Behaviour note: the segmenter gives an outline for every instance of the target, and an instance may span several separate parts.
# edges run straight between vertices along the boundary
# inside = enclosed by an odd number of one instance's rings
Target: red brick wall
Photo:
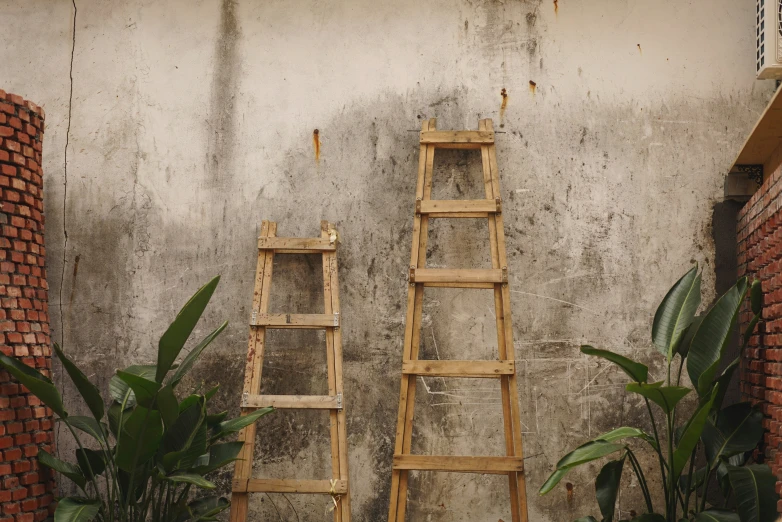
[[[760,279],[764,295],[763,317],[743,357],[741,368],[741,391],[744,397],[753,401],[763,403],[766,432],[760,452],[778,477],[782,478],[782,454],[780,450],[780,428],[782,424],[782,195],[782,172],[778,168],[766,181],[739,213],[738,234],[738,258],[739,274]],[[741,315],[742,332],[753,315],[746,306]],[[778,482],[776,489],[782,493],[782,482]]]
[[[45,259],[41,160],[44,112],[40,107],[17,96],[0,91],[0,214],[0,352],[16,358],[50,376],[51,364]],[[52,413],[22,386],[16,383],[7,372],[0,371],[0,522],[28,522],[46,519],[52,506],[54,482],[47,471],[39,467],[36,456],[40,447],[52,452],[54,443]]]

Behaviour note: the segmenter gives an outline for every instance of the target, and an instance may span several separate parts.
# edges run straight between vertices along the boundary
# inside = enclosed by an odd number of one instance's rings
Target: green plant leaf
[[[261,417],[273,411],[273,407],[265,407],[267,408],[262,408],[246,415],[222,422],[215,427],[212,440],[217,440],[231,434],[238,432],[243,428],[255,422]]]
[[[121,418],[123,426],[132,411],[129,407],[125,409],[124,414],[120,415],[122,411],[121,404],[114,402],[109,408],[107,416],[109,428],[116,439],[121,430],[119,426],[120,418]]]
[[[161,383],[175,361],[206,307],[220,280],[220,276],[216,276],[196,292],[184,306],[162,337],[159,342],[157,369],[155,381]]]
[[[106,464],[104,458],[104,453],[101,451],[97,451],[86,448],[81,449],[76,449],[76,459],[81,469],[88,479],[94,478],[89,471],[91,470],[95,477],[100,475],[106,470]]]
[[[101,504],[99,500],[76,497],[67,497],[59,500],[54,516],[54,522],[90,522],[96,517],[100,510]]]
[[[682,358],[687,357],[691,344],[692,340],[704,317],[702,314],[694,317],[690,325],[686,329],[677,347],[677,352]]]
[[[216,385],[205,393],[204,395],[207,402],[216,394],[219,389],[219,385],[220,384]]]
[[[612,442],[626,438],[639,438],[649,443],[656,450],[657,444],[653,437],[640,429],[632,427],[621,427],[610,431],[592,439],[593,440],[603,440],[608,442]]]
[[[562,458],[557,464],[557,469],[570,468],[598,459],[625,448],[623,444],[615,444],[600,440],[588,442],[577,448]]]
[[[211,428],[219,424],[224,421],[228,414],[228,411],[224,411],[216,414],[207,415],[206,419],[207,425]]]
[[[723,457],[730,457],[754,449],[763,436],[763,413],[748,402],[742,402],[727,407],[719,412],[716,424],[713,419],[708,420],[704,428],[702,436],[707,458],[711,464],[712,469],[716,467],[718,460]]]
[[[68,416],[67,421],[72,427],[90,435],[95,439],[101,442],[105,442],[107,435],[107,428],[105,424],[99,422],[92,417],[80,416]]]
[[[137,403],[146,408],[152,408],[161,385],[155,381],[144,378],[144,377],[123,371],[117,371],[116,375],[132,389]]]
[[[186,449],[194,438],[199,427],[204,423],[206,415],[205,406],[205,399],[199,396],[199,400],[185,410],[180,413],[170,430],[167,430],[161,448],[164,453],[177,452]]]
[[[775,489],[777,479],[768,466],[764,464],[756,464],[740,467],[728,466],[729,479],[735,495],[737,510],[742,522],[774,522],[777,518],[776,507],[778,498]]]
[[[206,497],[191,501],[187,506],[186,511],[180,518],[177,518],[177,522],[184,522],[190,520],[194,522],[209,520],[216,515],[228,508],[230,504],[227,499],[220,497]]]
[[[563,469],[556,469],[547,479],[541,487],[539,491],[539,495],[544,495],[551,491],[564,477],[570,470],[570,468],[565,468]]]
[[[760,315],[762,311],[763,300],[762,287],[760,280],[754,279],[750,287],[750,301],[752,313],[755,315]]]
[[[610,361],[617,365],[635,382],[646,382],[648,375],[648,367],[623,356],[610,351],[597,349],[584,344],[581,348],[581,352],[585,354],[600,357]]]
[[[160,444],[163,433],[163,427],[159,410],[149,410],[141,406],[137,406],[128,417],[124,424],[123,429],[116,448],[116,463],[119,468],[129,473],[147,462],[156,452]]]
[[[669,364],[685,331],[692,322],[701,300],[701,278],[696,265],[677,281],[664,298],[657,310],[653,322],[652,335],[653,343],[662,354],[666,356]]]
[[[176,387],[181,380],[187,373],[200,356],[205,349],[226,327],[229,322],[225,321],[217,328],[205,337],[194,349],[189,352],[168,382],[172,387]]]
[[[720,362],[725,352],[725,348],[729,343],[741,305],[747,293],[747,280],[744,276],[732,288],[722,295],[712,308],[708,311],[693,338],[687,360],[687,368],[690,379],[700,396],[704,396],[708,393]]]
[[[736,512],[732,511],[717,509],[710,509],[701,512],[696,515],[694,522],[741,522],[739,516]]]
[[[121,404],[125,404],[126,407],[133,407],[136,403],[135,395],[129,385],[115,374],[110,380],[109,385],[109,391],[112,399]],[[156,366],[152,365],[132,365],[123,370],[124,372],[142,377],[148,380],[153,380],[156,372]]]
[[[708,402],[701,404],[686,424],[674,453],[673,458],[673,479],[678,481],[680,475],[691,456],[693,451],[698,443],[714,401],[718,389],[714,388],[711,398]]]
[[[179,415],[179,404],[173,391],[172,385],[170,384],[159,390],[157,398],[157,405],[166,428],[170,430]]]
[[[81,488],[84,489],[87,480],[80,468],[74,465],[60,460],[50,454],[43,449],[39,449],[37,458],[38,458],[39,463],[55,471],[68,478]]]
[[[0,354],[0,366],[10,373],[14,378],[27,388],[34,395],[55,412],[59,417],[64,418],[68,416],[64,408],[60,394],[50,379],[44,376],[39,372],[16,359]]]
[[[187,470],[201,463],[204,457],[208,458],[207,451],[207,428],[205,424],[201,424],[193,435],[193,440],[189,442],[186,447],[181,450],[165,454],[162,460],[163,467],[166,472],[170,472],[178,470]]]
[[[194,467],[192,471],[201,475],[209,473],[237,460],[238,455],[245,444],[240,441],[219,444],[214,444],[209,449],[209,454],[207,462],[202,465]]]
[[[714,382],[718,390],[717,395],[713,403],[712,408],[713,411],[717,411],[721,409],[724,398],[728,390],[734,373],[740,363],[740,357],[737,357],[724,369],[722,373]]]
[[[625,456],[618,460],[610,461],[603,466],[596,479],[595,485],[597,501],[602,515],[605,522],[612,522],[614,515],[616,502],[620,484]]]
[[[660,382],[648,384],[635,382],[627,384],[626,390],[643,396],[652,401],[663,409],[666,414],[671,412],[679,401],[685,397],[691,390],[685,387],[671,386],[663,386],[664,382]]]
[[[164,480],[176,483],[180,483],[191,484],[204,489],[214,489],[217,487],[213,483],[196,474],[186,473],[175,473],[175,474],[165,477]]]
[[[84,400],[96,420],[100,421],[104,415],[104,402],[97,387],[91,382],[87,378],[81,370],[64,354],[59,345],[55,342],[53,347],[64,368]]]

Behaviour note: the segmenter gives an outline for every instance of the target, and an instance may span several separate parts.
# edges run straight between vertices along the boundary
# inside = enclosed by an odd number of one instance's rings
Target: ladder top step
[[[436,131],[421,131],[420,136],[420,140],[421,144],[429,144],[443,148],[479,148],[483,145],[489,145],[494,143],[494,131]]]
[[[501,212],[501,202],[499,197],[495,200],[416,200],[416,213],[430,215],[430,217],[486,217],[484,214],[497,213]],[[463,216],[460,214],[467,214]]]
[[[241,406],[245,408],[261,408],[270,406],[282,409],[317,409],[338,410],[343,408],[343,400],[342,393],[333,396],[281,395],[244,395]]]
[[[254,314],[249,325],[254,326],[260,326],[277,329],[291,328],[294,329],[311,329],[335,327],[340,326],[339,313],[331,314]]]
[[[258,237],[258,248],[262,250],[273,250],[277,253],[315,253],[327,251],[336,251],[336,243],[324,238],[294,238],[272,237]]]
[[[331,480],[308,480],[274,479],[234,478],[232,482],[232,491],[249,493],[260,492],[279,493],[328,494],[345,495],[348,491],[348,485],[347,480],[335,480],[333,484]]]
[[[492,284],[507,283],[508,279],[506,268],[498,269],[431,269],[410,267],[409,282],[414,283],[450,283],[457,286],[461,283],[488,283]]]
[[[417,360],[403,362],[402,370],[403,374],[438,377],[471,378],[492,378],[504,375],[515,375],[515,361],[463,361]]]
[[[410,455],[393,455],[393,469],[404,470],[438,471],[489,474],[499,474],[513,472],[524,472],[524,467],[523,457],[508,456],[486,457],[456,456],[432,456]]]

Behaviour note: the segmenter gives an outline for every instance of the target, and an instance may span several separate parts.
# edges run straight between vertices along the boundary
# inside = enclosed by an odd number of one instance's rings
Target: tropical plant
[[[753,451],[763,435],[763,415],[758,406],[744,402],[723,407],[723,399],[739,362],[740,355],[726,365],[728,348],[737,328],[737,319],[749,293],[752,318],[742,336],[741,352],[745,349],[761,316],[762,296],[759,280],[749,285],[746,278],[741,278],[704,314],[696,316],[701,300],[701,278],[696,265],[673,286],[659,305],[653,321],[652,342],[665,358],[668,373],[664,381],[648,382],[649,368],[614,352],[581,346],[582,353],[603,358],[617,365],[631,378],[626,390],[640,396],[649,414],[652,435],[638,427],[620,427],[590,440],[563,457],[556,465],[556,469],[539,490],[541,495],[550,492],[571,469],[610,455],[618,455],[618,459],[607,462],[596,477],[595,485],[597,501],[603,522],[615,521],[615,507],[623,469],[627,462],[637,478],[644,500],[644,513],[632,519],[637,522],[772,522],[777,519],[776,478],[766,464],[751,463]],[[628,442],[633,438],[650,447],[656,456],[663,487],[661,497],[665,506],[655,505],[643,468]],[[697,402],[691,415],[684,416],[680,402],[695,389]],[[685,364],[692,388],[685,386],[681,378]],[[663,417],[660,432],[652,404]],[[586,516],[576,522],[597,522],[596,517]]]
[[[107,410],[98,389],[55,343],[54,348],[65,370],[89,409],[91,416],[70,415],[65,409],[61,395],[50,379],[17,360],[0,354],[0,365],[51,409],[72,434],[78,447],[71,462],[61,460],[41,449],[38,454],[40,463],[72,481],[82,494],[59,499],[54,518],[56,522],[120,521],[125,522],[160,521],[175,522],[215,520],[214,516],[228,507],[228,501],[215,495],[191,499],[191,489],[213,490],[216,486],[203,476],[236,460],[243,442],[219,442],[269,412],[271,408],[260,409],[239,418],[227,419],[227,412],[209,414],[207,404],[218,388],[177,398],[177,387],[205,349],[226,327],[226,321],[210,333],[177,364],[175,362],[209,301],[219,281],[219,275],[201,288],[184,306],[160,339],[156,365],[134,365],[118,371],[110,380],[109,391],[112,401]]]

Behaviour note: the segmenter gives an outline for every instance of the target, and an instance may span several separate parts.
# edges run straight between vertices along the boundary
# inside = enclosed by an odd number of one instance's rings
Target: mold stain
[[[556,15],[558,14],[558,0],[553,0],[555,16]]]
[[[529,87],[530,91],[534,96],[536,93],[537,85],[535,81],[531,80],[529,82]]]
[[[508,96],[506,88],[502,88],[501,93],[502,100],[500,110],[500,128],[504,127],[504,119],[508,101]]]
[[[320,152],[321,144],[319,136],[319,129],[314,129],[313,134],[313,145],[316,163],[320,163]]]

